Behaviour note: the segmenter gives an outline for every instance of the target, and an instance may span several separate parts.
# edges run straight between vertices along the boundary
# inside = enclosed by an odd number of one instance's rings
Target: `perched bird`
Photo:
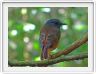
[[[49,19],[41,29],[40,34],[40,44],[42,49],[41,54],[41,60],[50,58],[50,52],[56,48],[58,44],[60,37],[60,33],[61,35],[60,29],[61,25],[63,25],[63,23],[62,23],[57,19],[50,19],[50,21]]]

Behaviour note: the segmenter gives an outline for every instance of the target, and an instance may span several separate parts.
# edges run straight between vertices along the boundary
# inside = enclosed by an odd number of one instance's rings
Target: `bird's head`
[[[46,24],[46,25],[58,27],[59,29],[62,25],[66,25],[59,20],[57,19],[51,19],[47,21]]]

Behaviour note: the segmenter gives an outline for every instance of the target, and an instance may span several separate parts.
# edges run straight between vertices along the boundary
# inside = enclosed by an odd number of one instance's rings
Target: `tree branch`
[[[63,61],[72,61],[72,60],[79,60],[80,59],[88,58],[88,54],[75,55],[75,56],[61,56],[61,55],[66,55],[72,52],[73,50],[76,50],[76,48],[80,47],[82,45],[88,41],[88,35],[84,36],[84,38],[81,39],[81,40],[78,40],[72,44],[74,43],[64,50],[62,51],[57,52],[57,53],[51,56],[51,59],[50,60],[42,60],[42,61],[31,61],[31,62],[26,62],[26,61],[18,61],[17,63],[16,61],[8,61],[8,63],[10,66],[48,66],[49,65],[55,64],[60,62],[63,62]],[[61,57],[60,56],[61,56]],[[59,58],[58,58],[59,57]]]
[[[59,58],[47,60],[37,61],[32,62],[31,60],[31,62],[19,61],[18,62],[14,61],[8,61],[8,64],[11,66],[33,66],[31,67],[38,66],[40,67],[45,66],[52,65],[60,62],[67,61],[78,60],[86,58],[88,58],[88,54],[86,53],[84,54],[77,55],[71,56],[64,56]]]
[[[54,59],[61,56],[62,55],[66,55],[70,53],[74,50],[77,50],[75,49],[79,47],[88,41],[88,35],[87,34],[83,37],[85,38],[83,38],[79,40],[78,40],[71,45],[67,48],[63,50],[58,52],[55,54],[51,55],[51,59]]]

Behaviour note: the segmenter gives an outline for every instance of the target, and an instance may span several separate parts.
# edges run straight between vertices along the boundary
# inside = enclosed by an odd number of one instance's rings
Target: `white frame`
[[[94,21],[91,20],[94,20],[93,16],[94,2],[57,2],[59,3],[54,2],[50,3],[51,2],[40,2],[42,3],[36,2],[38,3],[34,2],[25,2],[27,3],[23,2],[3,2],[2,5],[2,10],[3,16],[2,20],[3,30],[3,38],[2,36],[3,40],[3,58],[2,56],[3,60],[3,67],[2,67],[4,72],[27,72],[31,73],[29,72],[34,73],[65,73],[63,72],[68,73],[70,73],[75,72],[73,73],[78,72],[92,72],[93,70],[93,64],[94,66],[93,61],[93,27]],[[88,7],[88,67],[65,67],[67,68],[63,67],[46,67],[48,68],[42,67],[8,67],[8,37],[7,39],[8,35],[8,7],[41,7],[39,6],[46,7]]]
[[[96,72],[96,41],[95,40],[96,40],[96,1],[94,1],[94,15],[95,15],[95,17],[94,17],[94,72]],[[94,73],[95,74],[95,73]]]
[[[1,59],[2,52],[1,54],[2,48],[2,22],[1,24],[2,20],[1,22],[2,17],[0,17],[0,61]],[[2,6],[0,1],[0,14],[0,16],[2,12],[1,11],[2,8],[1,7]],[[0,70],[1,72],[2,64],[1,65],[2,61],[1,60],[0,62]]]
[[[13,0],[15,1],[11,0],[2,0],[5,2],[91,2],[96,0],[77,0],[79,1],[75,0]]]
[[[87,73],[66,73],[67,74],[93,74],[93,73],[89,73],[85,72]],[[17,74],[31,74],[29,73],[14,73]],[[6,74],[15,74],[12,72],[10,73],[3,73]],[[47,74],[54,74],[52,73],[44,73]],[[60,74],[60,73],[56,73],[56,74]],[[39,73],[39,74],[43,74],[41,73]],[[62,74],[66,74],[64,73],[62,73]],[[94,74],[95,74],[96,73],[94,73]],[[37,73],[37,74],[38,74],[38,73]]]

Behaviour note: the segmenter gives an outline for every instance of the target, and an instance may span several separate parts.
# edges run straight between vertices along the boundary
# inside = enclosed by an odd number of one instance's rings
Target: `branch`
[[[31,62],[19,61],[20,62],[12,61],[8,61],[8,64],[11,66],[33,66],[31,67],[38,66],[40,67],[45,66],[52,65],[60,62],[67,61],[78,60],[86,58],[88,58],[88,54],[86,52],[85,54],[81,54],[72,56],[73,55],[69,56],[64,56],[59,58],[47,60],[37,61]]]
[[[61,56],[62,55],[66,55],[70,53],[74,50],[77,50],[75,49],[79,47],[88,41],[88,35],[85,35],[84,38],[83,38],[79,40],[78,40],[71,45],[67,48],[63,50],[58,52],[55,54],[51,55],[51,59],[54,59]]]
[[[84,54],[72,56],[63,56],[63,57],[60,55],[66,55],[70,53],[74,50],[77,50],[75,49],[79,47],[88,41],[88,35],[85,36],[85,37],[80,40],[78,40],[71,45],[69,46],[70,47],[65,49],[65,50],[57,52],[56,54],[52,55],[50,60],[34,61],[30,62],[22,61],[17,61],[19,62],[13,61],[8,61],[8,64],[11,66],[33,66],[31,67],[36,66],[46,66],[55,64],[60,62],[67,61],[77,60],[81,59],[88,58],[88,54]],[[60,58],[58,58],[59,56]],[[62,57],[60,57],[60,56],[61,56]]]

